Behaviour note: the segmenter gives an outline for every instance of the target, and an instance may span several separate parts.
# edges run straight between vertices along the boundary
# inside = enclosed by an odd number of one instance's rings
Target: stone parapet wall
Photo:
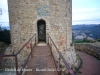
[[[82,51],[91,55],[99,59],[100,59],[100,48],[92,45],[90,44],[75,44],[75,49],[81,51]]]

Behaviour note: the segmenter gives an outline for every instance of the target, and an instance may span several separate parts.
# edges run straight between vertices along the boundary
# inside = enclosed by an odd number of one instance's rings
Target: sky
[[[100,0],[72,0],[72,25],[75,25],[78,24],[76,25],[81,24],[100,24]],[[0,25],[3,21],[3,23],[8,23],[9,21],[8,11],[8,7],[7,0],[0,0],[0,7],[2,10],[2,17],[0,14]]]
[[[79,24],[100,24],[100,0],[72,0],[72,25]]]
[[[2,15],[0,15],[0,25],[1,23],[2,22],[9,22],[8,13],[8,7],[7,0],[0,0],[0,9],[2,9]]]

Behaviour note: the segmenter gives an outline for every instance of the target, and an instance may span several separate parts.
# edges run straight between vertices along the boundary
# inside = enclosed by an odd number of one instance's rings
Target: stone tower
[[[11,37],[12,51],[16,52],[25,41],[27,41],[35,32],[37,36],[36,40],[37,42],[37,44],[42,41],[47,43],[47,34],[45,33],[49,33],[51,37],[55,43],[66,59],[70,65],[75,64],[77,65],[76,56],[76,54],[74,50],[71,49],[73,49],[72,42],[72,0],[8,0],[9,18],[10,23]],[[43,35],[38,31],[40,31],[43,26],[44,32],[43,30]]]

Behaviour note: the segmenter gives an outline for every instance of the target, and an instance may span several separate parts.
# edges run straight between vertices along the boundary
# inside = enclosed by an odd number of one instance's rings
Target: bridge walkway
[[[28,69],[32,69],[32,71],[26,72],[26,74],[24,75],[58,75],[57,72],[58,71],[52,71],[56,69],[53,58],[50,51],[50,47],[47,45],[44,46],[35,46],[34,50],[33,51],[33,58],[30,58],[28,65]]]

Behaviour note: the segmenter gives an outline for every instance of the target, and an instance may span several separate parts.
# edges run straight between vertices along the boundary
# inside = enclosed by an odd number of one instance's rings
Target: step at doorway
[[[46,46],[48,45],[44,42],[41,42],[41,41],[36,45],[39,46]]]

